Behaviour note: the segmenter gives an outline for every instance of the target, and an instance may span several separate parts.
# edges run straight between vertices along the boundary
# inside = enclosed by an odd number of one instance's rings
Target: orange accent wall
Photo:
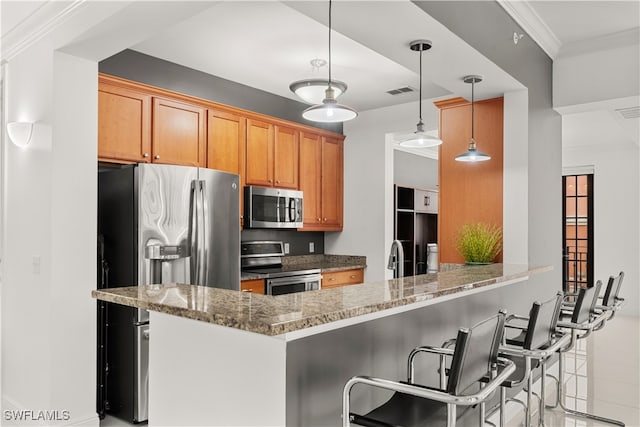
[[[436,102],[436,106],[440,111],[440,137],[444,142],[439,148],[439,237],[439,262],[444,263],[465,263],[455,247],[458,231],[464,223],[483,222],[503,226],[503,97],[481,101],[475,102],[475,137],[478,151],[484,152],[492,156],[489,161],[474,163],[456,162],[455,157],[467,150],[471,135],[471,103],[462,98],[457,98]],[[496,261],[500,262],[503,258],[501,253]]]

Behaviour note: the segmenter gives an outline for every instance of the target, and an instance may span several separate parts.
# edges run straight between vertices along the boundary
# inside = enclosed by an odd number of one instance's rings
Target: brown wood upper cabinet
[[[215,109],[208,109],[207,138],[207,167],[240,175],[240,188],[244,188],[245,176],[245,156],[246,134],[246,118],[243,116]],[[241,225],[243,217],[243,195],[241,191],[240,198],[240,205]]]
[[[199,105],[160,98],[153,98],[152,154],[152,162],[157,163],[205,167],[206,130],[206,108]]]
[[[253,185],[298,189],[298,153],[299,147],[298,136],[299,132],[295,128],[279,125],[275,125],[268,122],[251,119],[247,119],[246,158],[246,184]]]
[[[326,137],[311,133],[301,132],[300,141],[300,188],[304,193],[304,199],[303,230],[341,231],[343,226],[343,143],[341,139]]]
[[[101,78],[99,83],[98,96],[98,156],[99,160],[110,162],[114,161],[128,163],[151,162],[151,98],[149,94],[119,85],[110,83],[108,79]]]

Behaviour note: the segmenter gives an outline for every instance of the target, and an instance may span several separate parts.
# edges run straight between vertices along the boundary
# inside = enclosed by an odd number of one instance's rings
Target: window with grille
[[[563,272],[564,277],[563,292],[576,292],[579,288],[593,285],[593,237],[594,233],[593,226],[593,174],[585,174],[581,175],[569,175],[563,176],[563,212],[564,224],[563,229],[564,255]]]

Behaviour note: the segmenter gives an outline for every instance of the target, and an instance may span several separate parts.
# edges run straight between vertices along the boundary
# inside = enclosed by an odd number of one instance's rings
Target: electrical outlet
[[[289,254],[290,250],[290,246],[289,243],[284,243],[284,252],[285,254]]]
[[[310,253],[314,253],[315,248],[314,247],[314,242],[310,242],[309,245],[309,251]]]

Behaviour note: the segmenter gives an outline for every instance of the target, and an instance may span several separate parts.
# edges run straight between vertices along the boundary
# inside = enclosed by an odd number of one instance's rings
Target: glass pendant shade
[[[422,121],[417,126],[417,130],[413,133],[405,136],[399,139],[399,145],[404,147],[413,148],[424,148],[437,146],[442,144],[442,140],[434,136],[430,135],[424,131]]]
[[[454,160],[462,162],[477,162],[490,160],[491,158],[489,155],[479,151],[475,147],[475,140],[470,143],[468,151],[457,156]]]
[[[329,83],[327,79],[307,79],[305,80],[301,80],[291,83],[289,87],[291,91],[295,93],[300,99],[309,104],[321,104],[325,97],[325,93]],[[347,90],[347,86],[344,82],[333,80],[331,82],[331,86],[334,91],[335,98],[338,97]]]
[[[337,103],[332,87],[325,90],[325,98],[322,102],[322,104],[315,105],[308,108],[302,114],[303,118],[311,121],[320,122],[341,122],[351,120],[357,116],[357,112],[351,108]]]

